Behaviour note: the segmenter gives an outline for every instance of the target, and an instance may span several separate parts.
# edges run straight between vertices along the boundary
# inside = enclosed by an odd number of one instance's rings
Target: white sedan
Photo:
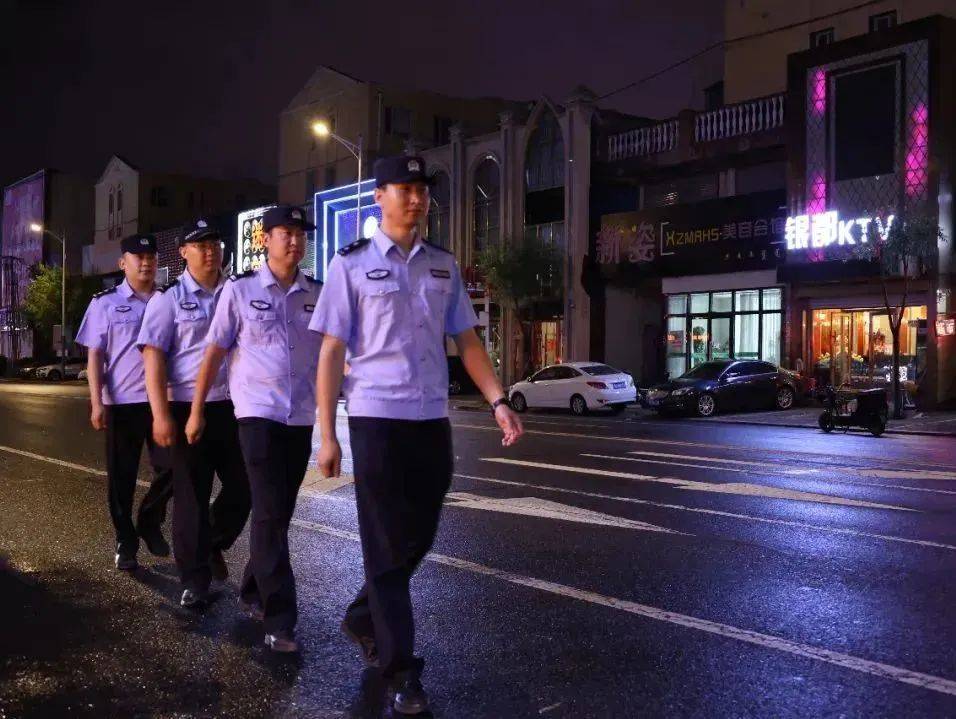
[[[86,360],[82,358],[68,358],[62,368],[59,362],[41,366],[36,369],[36,378],[52,381],[60,381],[64,379],[77,379],[80,372],[86,368],[87,364]],[[65,376],[63,371],[65,368]]]
[[[525,380],[514,384],[510,390],[509,397],[512,407],[518,412],[523,412],[530,408],[570,408],[572,414],[580,416],[594,409],[607,408],[617,413],[623,411],[627,404],[636,402],[636,389],[633,379],[629,374],[604,364],[593,362],[571,362],[546,367]]]

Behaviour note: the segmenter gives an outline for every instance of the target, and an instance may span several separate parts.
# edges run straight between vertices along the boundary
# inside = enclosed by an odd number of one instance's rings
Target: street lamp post
[[[361,187],[363,168],[363,145],[364,139],[362,134],[358,134],[358,142],[354,143],[341,137],[332,131],[328,123],[320,120],[312,123],[312,130],[315,135],[321,138],[329,137],[336,141],[353,154],[357,161],[357,196],[356,207],[357,211],[356,222],[356,240],[362,239],[361,206]]]
[[[62,250],[61,283],[61,327],[60,350],[60,362],[61,380],[66,378],[65,366],[66,334],[66,275],[67,271],[66,260],[66,241],[65,236],[60,236],[48,229],[44,228],[41,224],[33,223],[29,228],[34,232],[46,234],[60,242]]]

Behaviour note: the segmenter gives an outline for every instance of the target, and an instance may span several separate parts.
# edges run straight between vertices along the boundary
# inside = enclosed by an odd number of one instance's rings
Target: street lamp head
[[[43,232],[44,229],[42,225],[38,223],[31,223],[30,226],[30,231],[38,233]]]
[[[319,137],[328,137],[331,133],[329,125],[326,121],[322,120],[314,122],[311,127],[314,134]]]

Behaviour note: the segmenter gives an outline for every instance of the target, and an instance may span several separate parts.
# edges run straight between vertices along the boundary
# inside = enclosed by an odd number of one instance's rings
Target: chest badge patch
[[[181,302],[180,307],[184,310],[194,310],[198,309],[198,303],[194,302]]]
[[[315,308],[315,304],[305,304],[303,308],[305,312],[309,312],[309,313],[313,312]]]
[[[269,302],[261,300],[251,300],[250,304],[254,309],[261,310],[266,310],[271,309],[272,305]]]
[[[366,278],[373,280],[381,280],[386,278],[390,276],[390,271],[386,269],[376,269],[366,273]]]
[[[448,279],[452,278],[451,277],[450,271],[441,269],[431,268],[430,270],[431,276],[438,278]]]
[[[115,307],[115,311],[121,313],[125,313],[131,311],[131,307],[127,305],[120,305]]]

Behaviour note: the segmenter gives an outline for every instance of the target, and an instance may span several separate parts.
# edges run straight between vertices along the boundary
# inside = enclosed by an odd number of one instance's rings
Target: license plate
[[[613,388],[616,389],[623,389],[627,386],[625,382],[616,382],[614,383],[613,384]]]
[[[658,406],[660,403],[660,399],[650,398],[647,401],[648,406]]]

